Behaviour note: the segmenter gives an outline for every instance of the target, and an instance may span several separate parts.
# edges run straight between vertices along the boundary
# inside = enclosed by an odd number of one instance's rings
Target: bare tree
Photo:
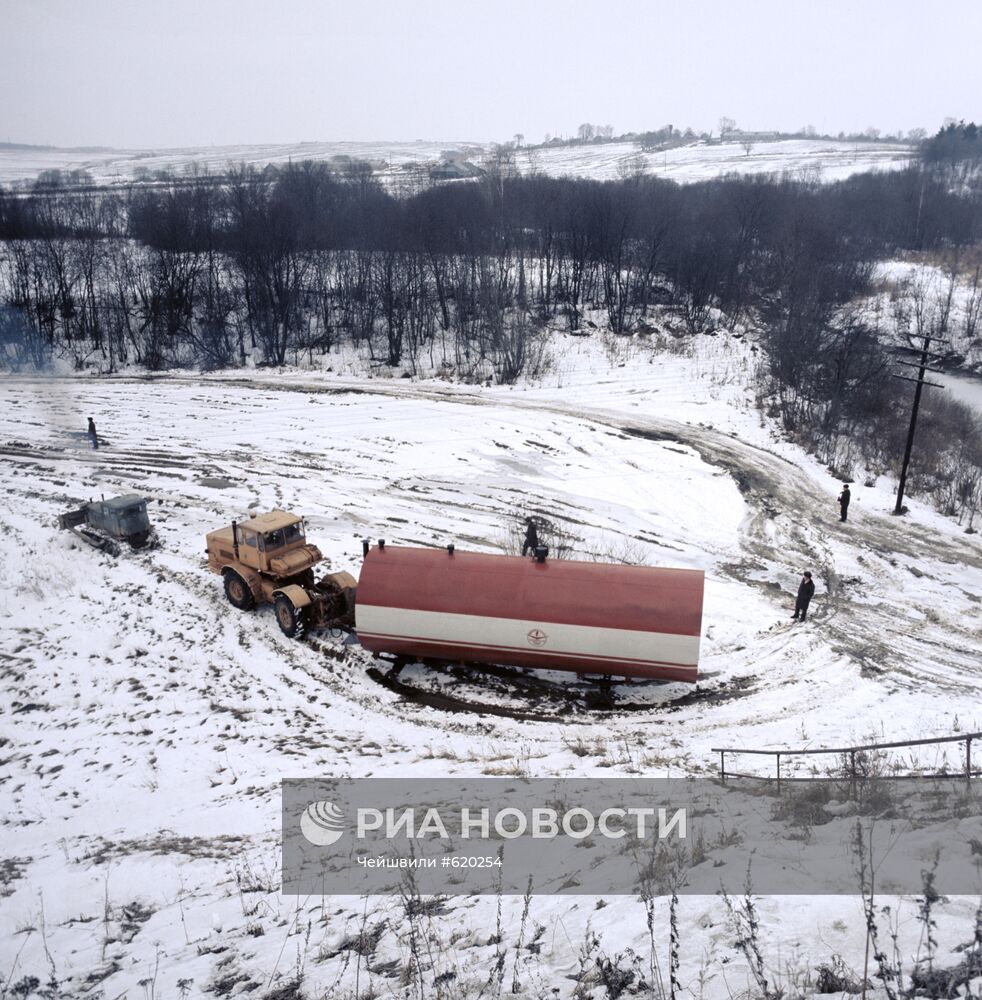
[[[23,368],[44,369],[51,360],[51,345],[39,328],[30,322],[27,311],[0,303],[0,352],[12,370],[17,371]]]
[[[719,119],[718,125],[720,134],[720,141],[725,142],[728,135],[730,133],[736,128],[736,121],[730,117],[724,116]]]
[[[749,156],[755,145],[752,139],[746,138],[742,140],[741,145],[745,152],[745,155]]]
[[[616,167],[617,175],[620,180],[637,180],[645,176],[648,170],[648,161],[642,152],[638,151],[622,158],[618,162]]]
[[[595,135],[595,130],[593,125],[589,123],[583,123],[578,128],[577,133],[580,140],[586,142],[591,141]]]
[[[967,295],[964,301],[964,315],[962,332],[970,345],[974,344],[982,315],[982,259],[975,264],[974,271]]]

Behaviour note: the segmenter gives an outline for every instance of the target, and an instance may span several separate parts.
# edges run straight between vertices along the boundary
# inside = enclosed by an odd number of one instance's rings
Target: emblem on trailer
[[[548,642],[548,635],[540,629],[534,628],[527,633],[527,640],[530,646],[537,647],[542,647]]]
[[[329,846],[337,842],[344,833],[344,813],[333,803],[327,800],[313,803],[308,806],[301,817],[300,824],[302,834],[310,843],[316,846]]]

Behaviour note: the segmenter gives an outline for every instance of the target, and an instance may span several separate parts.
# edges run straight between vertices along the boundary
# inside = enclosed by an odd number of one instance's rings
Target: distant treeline
[[[308,161],[274,169],[237,168],[222,178],[190,177],[167,187],[1,192],[0,351],[8,366],[44,365],[55,353],[109,372],[132,362],[152,370],[177,366],[213,368],[244,364],[247,357],[275,365],[312,357],[343,343],[360,346],[375,363],[416,371],[446,366],[459,376],[513,380],[542,364],[542,332],[547,326],[575,331],[600,320],[617,336],[658,328],[683,336],[742,321],[764,331],[770,383],[788,429],[809,434],[834,463],[841,438],[880,428],[871,438],[876,461],[892,462],[898,418],[895,381],[884,377],[889,357],[878,333],[860,314],[844,318],[844,307],[869,291],[874,262],[902,251],[946,251],[982,241],[982,201],[977,183],[954,183],[945,164],[919,164],[900,171],[858,175],[833,185],[792,178],[731,177],[685,186],[639,174],[610,182],[516,175],[502,156],[480,180],[438,185],[406,198],[382,189],[370,170]]]
[[[982,130],[973,122],[950,122],[941,128],[935,136],[925,142],[922,151],[923,159],[929,163],[938,163],[973,160],[978,162],[982,157]]]

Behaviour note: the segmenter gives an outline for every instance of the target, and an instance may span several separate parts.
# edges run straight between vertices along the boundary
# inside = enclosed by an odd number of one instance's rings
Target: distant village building
[[[780,133],[773,131],[750,131],[738,129],[731,129],[726,132],[725,137],[720,139],[720,142],[752,143],[776,141],[781,138]]]
[[[445,181],[477,178],[483,176],[485,172],[482,168],[467,160],[447,159],[430,168],[429,176],[432,181]]]

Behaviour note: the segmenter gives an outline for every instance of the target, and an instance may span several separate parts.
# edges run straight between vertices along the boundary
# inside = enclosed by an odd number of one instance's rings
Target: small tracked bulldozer
[[[58,520],[59,528],[72,531],[75,536],[94,548],[117,556],[121,550],[121,543],[125,542],[135,549],[154,547],[157,543],[157,536],[150,523],[145,499],[137,495],[125,495],[107,500],[91,501],[79,508],[59,516]]]
[[[208,534],[206,540],[209,571],[222,575],[226,597],[239,610],[250,610],[263,603],[273,603],[279,628],[288,637],[299,637],[309,629],[329,628],[352,629],[354,620],[355,578],[345,571],[315,578],[314,567],[324,559],[320,550],[306,541],[303,518],[278,510],[274,510]]]

